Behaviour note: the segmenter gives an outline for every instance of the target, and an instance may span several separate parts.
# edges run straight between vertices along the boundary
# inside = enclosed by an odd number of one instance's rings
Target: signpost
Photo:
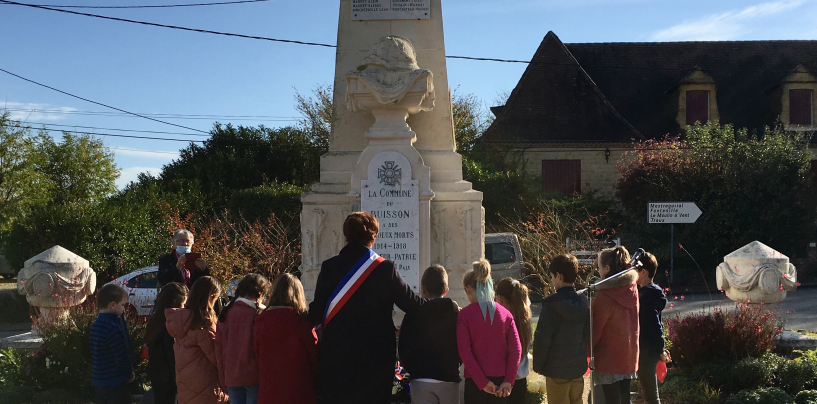
[[[648,205],[648,222],[651,224],[671,224],[670,257],[670,282],[673,283],[674,263],[674,224],[687,224],[696,222],[703,212],[701,208],[694,202],[650,202]]]

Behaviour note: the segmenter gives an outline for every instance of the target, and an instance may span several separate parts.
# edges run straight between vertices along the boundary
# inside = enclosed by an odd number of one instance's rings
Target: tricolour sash
[[[337,286],[331,295],[325,311],[323,325],[325,326],[339,311],[379,264],[386,260],[370,249],[353,265]]]

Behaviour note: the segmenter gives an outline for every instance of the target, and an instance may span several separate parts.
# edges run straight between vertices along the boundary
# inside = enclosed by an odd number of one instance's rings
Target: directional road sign
[[[699,206],[694,202],[650,202],[648,205],[648,222],[651,224],[670,224],[695,223],[703,213]]]

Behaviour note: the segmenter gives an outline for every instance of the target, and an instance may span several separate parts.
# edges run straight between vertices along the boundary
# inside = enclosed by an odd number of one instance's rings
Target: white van
[[[485,257],[491,264],[491,271],[494,282],[506,277],[510,277],[514,279],[520,279],[525,276],[524,269],[524,263],[517,235],[514,233],[491,233],[485,235],[484,243],[485,245]]]

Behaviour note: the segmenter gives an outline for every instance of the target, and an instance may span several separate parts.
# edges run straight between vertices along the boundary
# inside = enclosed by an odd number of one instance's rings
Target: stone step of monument
[[[817,338],[813,337],[789,330],[784,330],[778,338],[776,343],[778,347],[796,349],[817,349]]]

